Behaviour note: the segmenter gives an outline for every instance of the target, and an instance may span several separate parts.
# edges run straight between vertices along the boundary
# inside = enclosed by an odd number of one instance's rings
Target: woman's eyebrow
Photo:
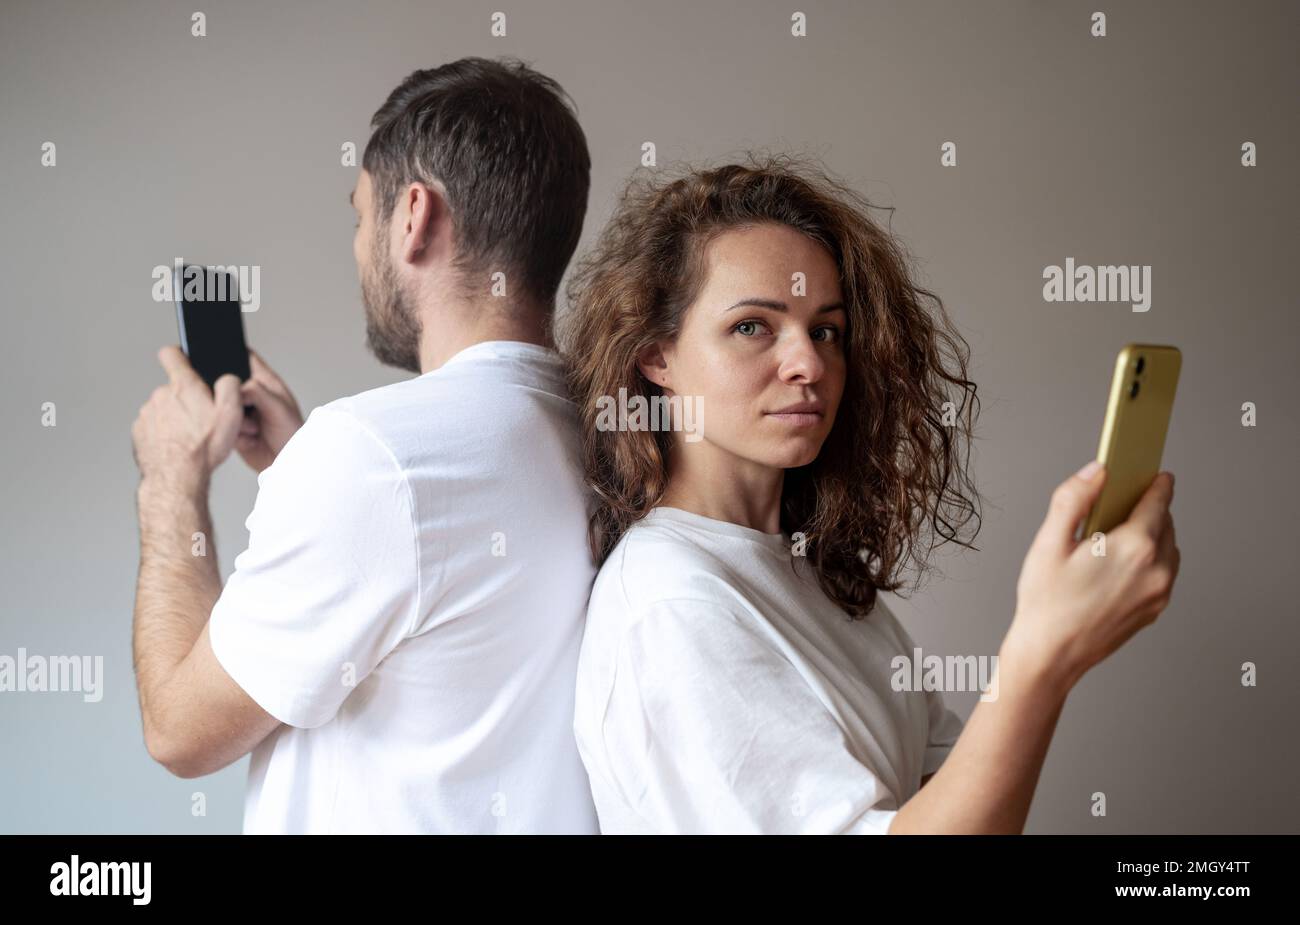
[[[740,307],[747,306],[765,308],[783,312],[788,311],[788,306],[782,302],[768,299],[754,298],[747,298],[735,303],[724,311],[728,312]],[[846,310],[842,302],[835,302],[824,305],[817,309],[816,314],[820,314],[838,310]]]

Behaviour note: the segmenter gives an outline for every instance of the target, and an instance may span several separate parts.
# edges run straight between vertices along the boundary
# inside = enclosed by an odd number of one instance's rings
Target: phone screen
[[[250,378],[249,358],[244,333],[237,278],[231,272],[187,264],[174,281],[174,288],[181,346],[192,366],[211,389],[223,374],[236,373],[242,382]],[[186,298],[187,289],[192,298]]]

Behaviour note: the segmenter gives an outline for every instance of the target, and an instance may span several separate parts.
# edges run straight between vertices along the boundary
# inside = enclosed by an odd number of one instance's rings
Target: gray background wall
[[[660,161],[716,159],[753,146],[810,153],[884,207],[970,343],[983,412],[972,472],[988,503],[978,553],[947,554],[919,595],[891,602],[926,652],[994,654],[1010,620],[1020,564],[1055,484],[1094,454],[1114,352],[1129,341],[1178,344],[1185,362],[1164,462],[1179,477],[1174,509],[1184,564],[1172,604],[1158,622],[1084,679],[1069,698],[1030,814],[1029,832],[1297,832],[1296,772],[1296,489],[1296,119],[1298,5],[1282,2],[554,3],[5,3],[0,16],[1,263],[5,288],[0,654],[102,654],[106,673],[103,701],[86,704],[78,693],[0,693],[0,832],[238,832],[247,760],[200,781],[177,780],[149,760],[142,743],[129,643],[137,549],[130,422],[162,375],[154,353],[177,336],[173,310],[150,300],[151,268],[174,260],[262,266],[262,309],[245,317],[249,339],[293,386],[304,409],[403,377],[367,353],[346,198],[356,171],[338,164],[342,142],[366,143],[368,117],[406,73],[468,55],[517,55],[559,80],[576,99],[595,162],[585,250],[647,140],[656,142]],[[1152,266],[1152,307],[1042,300],[1042,269],[1065,262]],[[245,545],[256,477],[235,457],[215,475],[211,503],[223,577]],[[790,13],[808,13],[808,37],[790,37]],[[507,12],[508,37],[490,37],[489,15]],[[958,167],[939,166],[942,142],[957,142]],[[207,37],[190,37],[193,9],[207,13]],[[1090,14],[1108,13],[1108,36],[1090,36]],[[1258,145],[1258,168],[1239,165],[1244,141]],[[1241,686],[1242,662],[1258,664],[1258,687]],[[42,142],[57,143],[57,167],[40,166]],[[1244,401],[1258,404],[1258,427],[1241,426]],[[42,402],[57,404],[57,427],[41,427]],[[1105,792],[1109,815],[1094,819],[1089,797]],[[191,794],[206,794],[207,816],[191,815]],[[976,694],[947,695],[968,716]]]

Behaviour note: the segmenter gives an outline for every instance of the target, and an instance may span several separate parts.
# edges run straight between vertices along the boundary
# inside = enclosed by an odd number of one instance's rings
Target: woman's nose
[[[791,336],[781,348],[779,374],[783,381],[816,382],[824,373],[825,363],[817,349],[817,345],[806,332]]]

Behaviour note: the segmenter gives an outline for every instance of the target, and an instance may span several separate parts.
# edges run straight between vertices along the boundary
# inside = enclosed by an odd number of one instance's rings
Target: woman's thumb
[[[1101,463],[1092,460],[1059,486],[1053,494],[1049,511],[1041,532],[1046,534],[1046,539],[1063,552],[1067,552],[1074,547],[1074,534],[1079,523],[1095,502],[1105,481],[1105,470]]]

